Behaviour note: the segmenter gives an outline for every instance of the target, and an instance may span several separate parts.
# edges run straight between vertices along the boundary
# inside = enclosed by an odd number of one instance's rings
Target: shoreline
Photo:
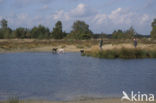
[[[8,50],[0,49],[0,53],[16,53],[29,52],[47,52],[51,53],[52,52],[52,48],[56,48],[61,49],[61,47],[57,46],[59,47],[55,47],[47,46],[45,47],[39,47],[27,49],[26,48],[22,49],[14,49]],[[75,46],[68,46],[65,48],[63,48],[65,53],[78,52],[80,52],[81,49],[76,48]],[[88,50],[87,47],[86,49]]]
[[[33,99],[19,100],[18,103],[121,103],[121,102],[120,98],[116,97],[111,97],[113,98],[109,97],[111,98],[87,98],[79,99],[71,100],[57,101],[53,100],[55,101],[51,100],[43,100],[41,99],[42,100],[38,99],[38,100]],[[0,101],[0,103],[6,103],[10,102],[7,100],[5,101]],[[125,103],[129,103],[131,102],[127,102]]]
[[[123,101],[121,101],[121,98],[117,97],[113,97],[111,98],[90,98],[75,100],[70,100],[62,101],[58,101],[44,100],[31,100],[33,99],[27,100],[20,100],[17,102],[12,102],[15,103],[133,103],[133,102],[125,100]],[[138,102],[140,101],[135,101],[135,103],[148,103],[146,101],[142,101]],[[7,103],[10,101],[0,101],[0,103]],[[151,102],[149,103],[155,103],[155,101]]]
[[[26,52],[52,52],[52,50],[53,48],[64,49],[64,51],[68,53],[69,52],[80,52],[80,50],[88,51],[93,50],[99,51],[99,40],[45,40],[27,39],[3,39],[5,40],[0,39],[0,53],[9,53]],[[103,48],[103,50],[109,50],[125,48],[130,49],[130,48],[134,48],[133,43],[132,41],[128,40],[114,40],[104,39]],[[144,42],[142,40],[138,40],[139,42],[137,48],[148,50],[156,50],[156,45],[155,41],[152,41],[148,43],[146,42],[148,41]]]
[[[24,47],[26,48],[16,48],[4,49],[0,48],[0,53],[10,53],[25,52],[52,52],[52,48],[64,49],[64,51],[68,53],[73,52],[80,52],[80,50],[90,51],[91,50],[98,51],[99,49],[98,45],[93,45],[89,47],[78,47],[75,45],[64,45],[66,46],[62,48],[62,46],[60,45],[58,46],[42,46],[30,48]],[[128,49],[132,49],[134,48],[132,44],[126,43],[122,43],[124,44],[113,44],[115,45],[109,44],[104,44],[103,46],[103,50],[108,50],[119,49],[123,48]],[[152,50],[156,50],[156,44],[139,44],[137,48],[140,49]]]

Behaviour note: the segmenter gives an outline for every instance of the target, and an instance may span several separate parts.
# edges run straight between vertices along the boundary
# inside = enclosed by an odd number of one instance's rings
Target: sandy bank
[[[62,48],[66,51],[64,52],[80,52],[80,50],[98,50],[99,48],[99,40],[44,40],[26,39],[11,39],[9,40],[5,39],[3,40],[4,39],[0,40],[0,53],[15,52],[51,52],[52,50],[52,48]],[[125,41],[119,40],[110,40],[106,39],[105,41],[104,39],[103,50],[112,49],[116,48],[116,49],[124,47],[127,48],[134,48],[133,43],[133,41],[128,41],[128,43],[126,39]],[[156,49],[156,43],[154,42],[147,43],[145,42],[140,41],[138,47],[138,48],[149,49]]]
[[[75,45],[67,45],[61,46],[63,45],[59,45],[57,46],[42,46],[30,48],[16,48],[6,49],[0,48],[0,53],[16,52],[51,52],[52,50],[52,48],[56,48],[60,49],[58,48],[63,48],[65,52],[80,52],[80,50],[97,50],[99,49],[98,45],[93,45],[89,47],[87,47],[83,46],[83,45],[79,47]],[[116,49],[123,48],[121,47],[130,48],[134,48],[132,44],[113,44],[115,45],[109,44],[105,44],[104,46],[103,44],[103,49],[106,50],[110,50],[115,48]],[[140,44],[139,43],[138,48],[146,49],[147,50],[152,49],[156,49],[156,44]]]

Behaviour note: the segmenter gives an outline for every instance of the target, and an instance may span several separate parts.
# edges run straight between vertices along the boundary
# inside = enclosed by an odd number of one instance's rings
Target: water
[[[87,97],[120,97],[123,90],[129,93],[132,90],[136,92],[140,91],[142,93],[151,93],[156,94],[156,59],[136,59],[128,60],[116,59],[112,60],[106,59],[100,59],[89,57],[83,57],[78,53],[68,53],[60,55],[54,55],[50,53],[10,53],[6,54],[0,54],[0,99],[6,99],[10,96],[15,95],[19,96],[20,98],[29,99],[37,99],[60,100],[68,100],[78,98],[82,96]]]

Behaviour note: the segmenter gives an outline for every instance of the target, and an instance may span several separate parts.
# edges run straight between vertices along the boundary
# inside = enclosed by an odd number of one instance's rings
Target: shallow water
[[[129,93],[132,91],[136,92],[140,91],[142,93],[151,93],[156,94],[156,59],[134,59],[130,60],[114,59],[113,60],[109,59],[100,59],[89,57],[83,57],[78,53],[68,53],[60,55],[54,55],[50,53],[10,53],[6,54],[0,54],[0,99],[6,99],[13,95],[19,96],[21,98],[28,99],[33,98],[37,99],[60,100],[68,100],[81,97],[81,96],[88,97],[120,97],[123,90]]]

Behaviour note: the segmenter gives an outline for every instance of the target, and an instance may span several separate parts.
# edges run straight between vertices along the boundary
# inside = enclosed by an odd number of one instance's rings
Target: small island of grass
[[[116,58],[127,59],[131,59],[146,58],[156,58],[156,50],[153,49],[153,50],[150,49],[148,50],[140,48],[127,48],[123,47],[121,48],[116,48],[104,50],[100,50],[96,49],[96,50],[94,49],[87,51],[82,55],[86,56],[90,56],[100,58],[114,59]]]

